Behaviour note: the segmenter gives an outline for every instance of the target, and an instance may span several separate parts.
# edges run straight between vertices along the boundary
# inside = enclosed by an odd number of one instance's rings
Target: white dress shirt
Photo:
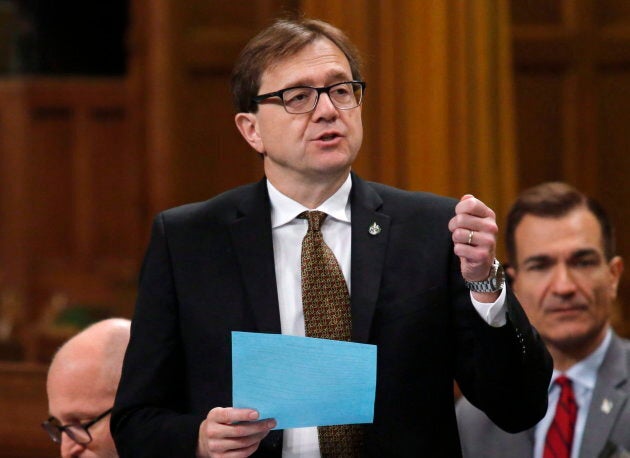
[[[351,226],[351,212],[349,198],[352,182],[350,175],[335,194],[315,209],[310,209],[282,194],[267,180],[267,186],[270,198],[273,247],[282,334],[300,336],[305,336],[305,330],[301,292],[301,245],[308,227],[308,220],[296,218],[301,212],[309,210],[319,210],[328,214],[321,227],[323,238],[338,260],[350,292]],[[286,429],[283,435],[283,458],[320,458],[317,427]],[[476,302],[473,298],[473,304],[482,318],[492,326],[501,326],[506,323],[505,304],[505,290],[503,290],[498,300],[489,304]]]
[[[572,382],[573,388],[578,409],[571,454],[571,458],[578,458],[587,417],[598,372],[611,341],[612,333],[608,328],[605,338],[596,350],[583,360],[575,364],[564,373]],[[554,369],[549,390],[549,396],[548,409],[546,415],[537,425],[535,431],[535,439],[534,458],[542,458],[547,432],[553,420],[561,388],[553,382],[563,373]]]

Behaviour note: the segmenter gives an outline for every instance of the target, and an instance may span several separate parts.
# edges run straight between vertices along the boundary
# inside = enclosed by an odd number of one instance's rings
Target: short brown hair
[[[604,208],[595,200],[585,195],[566,183],[558,182],[547,182],[525,190],[517,197],[508,214],[506,228],[506,247],[510,264],[516,267],[516,255],[515,232],[518,225],[526,215],[531,214],[539,217],[558,218],[563,217],[573,210],[582,207],[587,209],[596,217],[601,229],[604,254],[608,261],[615,256],[616,252],[614,232],[613,226]]]
[[[233,102],[237,112],[257,112],[258,106],[251,100],[258,92],[263,72],[273,64],[300,51],[309,44],[320,38],[326,38],[333,42],[344,54],[348,60],[354,80],[361,80],[361,63],[358,50],[341,30],[321,20],[301,18],[303,19],[279,19],[251,39],[239,55],[232,73],[231,82]]]

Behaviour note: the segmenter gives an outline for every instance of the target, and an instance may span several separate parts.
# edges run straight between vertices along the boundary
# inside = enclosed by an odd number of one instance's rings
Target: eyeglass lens
[[[111,413],[113,407],[105,411],[92,420],[82,424],[79,423],[75,424],[62,425],[58,419],[54,417],[51,417],[42,423],[42,426],[55,443],[61,443],[62,432],[66,432],[69,437],[75,442],[82,445],[86,445],[93,440],[88,430],[88,429]]]
[[[319,93],[317,88],[301,87],[290,89],[285,91],[282,96],[284,105],[287,111],[295,114],[308,112],[314,109],[318,101]],[[327,92],[333,105],[340,109],[349,109],[357,107],[361,103],[362,95],[362,85],[358,83],[349,82],[339,83],[328,88]]]
[[[56,443],[61,443],[61,437],[63,432],[66,432],[73,441],[83,445],[88,444],[92,439],[88,431],[81,425],[71,425],[61,426],[55,418],[44,422],[42,425],[51,438]]]

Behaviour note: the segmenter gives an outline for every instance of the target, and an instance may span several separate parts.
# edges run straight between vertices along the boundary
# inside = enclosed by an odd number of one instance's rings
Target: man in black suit
[[[275,419],[259,419],[256,410],[232,408],[230,332],[236,331],[305,335],[300,266],[300,248],[308,223],[297,215],[316,209],[328,215],[320,229],[338,261],[350,292],[351,340],[377,345],[377,381],[374,422],[363,427],[363,445],[350,456],[411,456],[456,457],[460,452],[453,402],[453,379],[458,381],[461,389],[507,430],[518,431],[530,427],[544,415],[551,360],[535,331],[502,279],[502,270],[495,260],[495,212],[469,194],[458,201],[425,193],[413,193],[362,180],[350,170],[362,142],[361,104],[364,90],[356,49],[339,29],[318,20],[280,20],[254,37],[241,53],[233,74],[233,93],[237,109],[236,124],[243,137],[263,157],[265,178],[200,203],[169,210],[157,216],[143,267],[131,338],[112,420],[112,429],[121,457],[255,456],[320,457],[317,428],[274,430]]]

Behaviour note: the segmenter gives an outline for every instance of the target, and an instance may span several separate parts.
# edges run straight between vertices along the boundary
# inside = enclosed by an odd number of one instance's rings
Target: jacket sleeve
[[[535,425],[546,414],[548,397],[548,388],[553,366],[551,357],[537,332],[529,322],[519,302],[509,288],[506,295],[507,317],[507,324],[495,329],[482,320],[473,308],[459,309],[454,320],[459,329],[455,372],[457,381],[462,392],[471,403],[483,411],[494,423],[505,431],[513,433],[522,431]]]

